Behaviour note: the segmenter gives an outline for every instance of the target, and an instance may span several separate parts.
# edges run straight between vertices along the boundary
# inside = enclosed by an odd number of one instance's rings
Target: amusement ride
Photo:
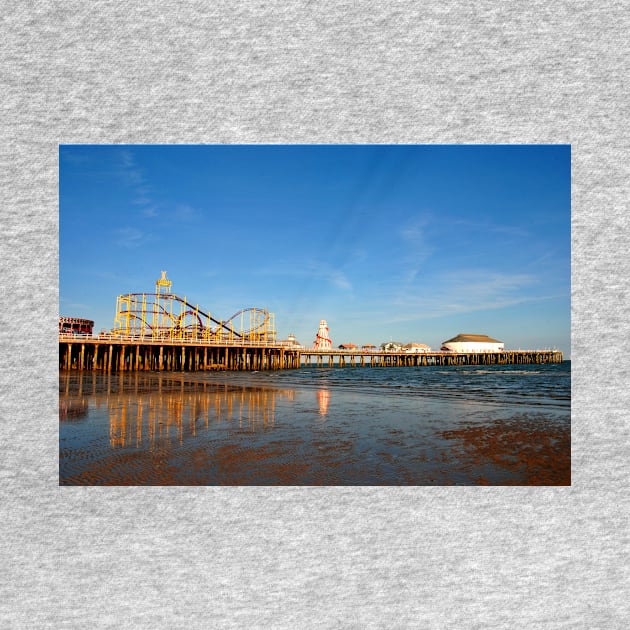
[[[213,342],[256,341],[274,342],[276,338],[274,315],[265,309],[253,307],[241,309],[226,320],[216,319],[196,305],[191,304],[184,298],[172,293],[172,281],[166,278],[166,271],[162,271],[161,278],[156,281],[154,293],[129,293],[117,297],[113,335],[171,340],[196,340]]]

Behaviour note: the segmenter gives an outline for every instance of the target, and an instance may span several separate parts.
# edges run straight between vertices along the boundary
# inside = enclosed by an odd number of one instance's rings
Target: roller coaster
[[[156,281],[155,293],[133,293],[117,296],[115,323],[111,334],[120,336],[170,340],[196,340],[210,342],[257,341],[274,342],[276,338],[274,316],[265,309],[255,308],[243,308],[226,320],[216,319],[206,312],[170,291],[173,282],[166,278],[166,272],[162,270],[162,277]]]

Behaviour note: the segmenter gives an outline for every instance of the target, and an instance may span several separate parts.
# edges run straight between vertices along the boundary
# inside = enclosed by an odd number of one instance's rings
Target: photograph
[[[59,485],[74,486],[571,486],[571,146],[566,144],[208,144],[60,144],[59,157]]]
[[[630,440],[627,335],[629,292],[628,34],[630,15],[624,3],[211,3],[8,3],[3,16],[4,194],[2,242],[4,266],[2,504],[0,627],[20,629],[374,629],[549,630],[626,628],[630,618],[627,474]]]

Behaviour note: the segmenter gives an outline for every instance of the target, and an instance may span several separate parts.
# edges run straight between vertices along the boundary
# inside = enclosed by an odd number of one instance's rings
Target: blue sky
[[[303,345],[312,345],[320,319],[327,319],[333,343],[379,344],[389,340],[426,343],[438,350],[441,342],[461,332],[487,334],[505,342],[507,349],[558,347],[570,358],[570,147],[566,145],[204,145],[62,145],[59,153],[60,257],[60,315],[94,319],[96,331],[113,328],[117,295],[154,291],[155,280],[166,270],[174,292],[222,321],[246,306],[273,311],[279,339],[293,332]]]

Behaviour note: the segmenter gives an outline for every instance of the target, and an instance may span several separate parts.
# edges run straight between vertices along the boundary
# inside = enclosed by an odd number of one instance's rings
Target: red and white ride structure
[[[327,350],[332,349],[332,341],[329,335],[329,331],[328,326],[326,320],[321,320],[314,344],[314,349],[319,350]]]

